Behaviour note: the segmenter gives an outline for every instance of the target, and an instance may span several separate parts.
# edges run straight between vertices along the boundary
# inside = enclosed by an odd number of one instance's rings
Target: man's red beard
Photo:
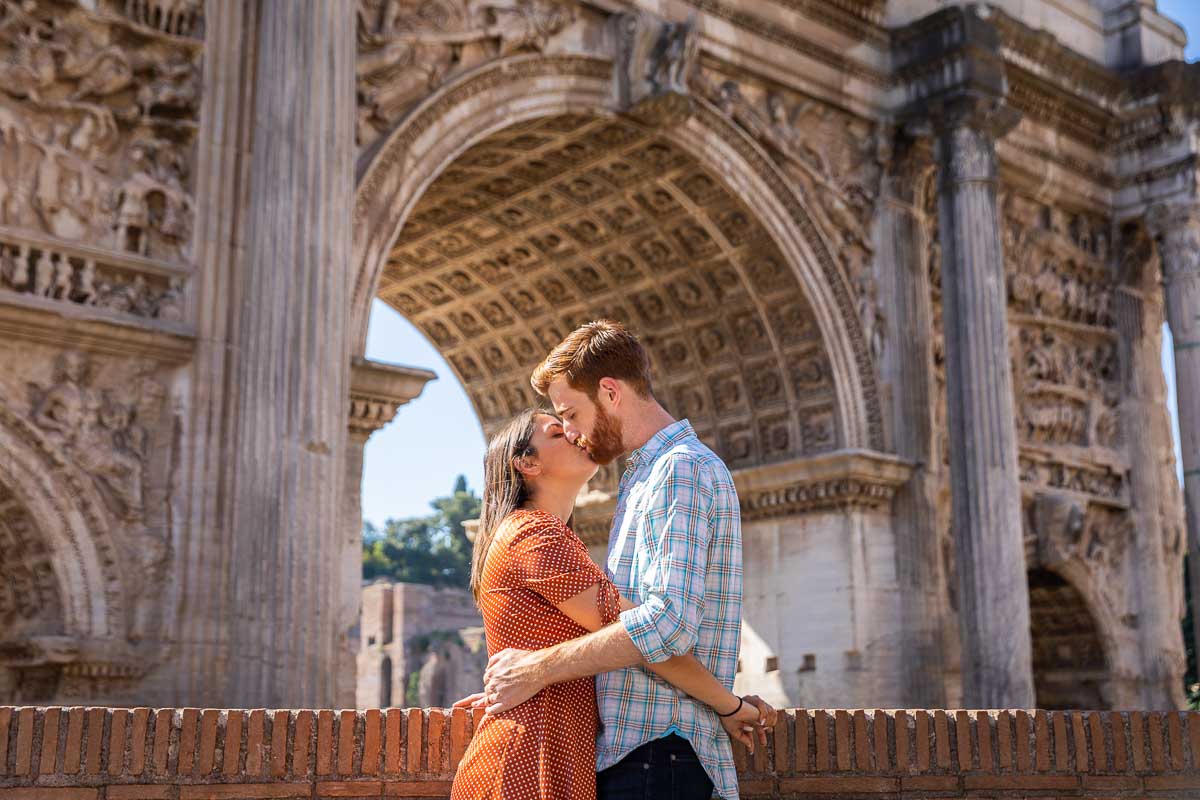
[[[607,414],[601,406],[596,404],[596,416],[593,435],[589,437],[583,437],[583,443],[590,457],[598,464],[603,466],[612,462],[624,452],[622,429],[620,420]]]

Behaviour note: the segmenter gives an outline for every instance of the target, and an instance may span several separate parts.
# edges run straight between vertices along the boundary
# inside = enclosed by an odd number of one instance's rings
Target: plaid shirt
[[[632,455],[622,476],[607,558],[608,572],[623,596],[641,605],[621,614],[621,621],[642,654],[653,664],[690,652],[728,688],[732,689],[738,660],[742,595],[742,552],[739,505],[734,483],[724,463],[698,440],[690,424],[685,419],[665,427]],[[641,745],[674,731],[688,739],[722,798],[736,800],[739,794],[730,741],[714,712],[639,666],[597,675],[596,680],[601,727],[597,744],[597,770],[607,768]]]

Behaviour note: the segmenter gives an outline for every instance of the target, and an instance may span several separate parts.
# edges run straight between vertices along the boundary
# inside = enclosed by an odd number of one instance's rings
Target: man
[[[599,321],[580,326],[557,346],[531,376],[534,389],[551,400],[569,439],[587,450],[596,462],[607,465],[623,453],[632,453],[621,481],[606,565],[621,595],[640,605],[621,614],[620,621],[586,636],[537,652],[504,650],[490,660],[484,686],[490,714],[516,706],[552,684],[595,674],[601,727],[597,744],[598,795],[600,799],[667,797],[709,799],[715,786],[724,799],[739,798],[730,742],[713,710],[689,698],[636,664],[660,662],[690,652],[728,687],[732,687],[738,655],[742,596],[742,557],[739,504],[732,478],[723,462],[698,439],[687,420],[677,421],[653,398],[648,356],[636,338],[616,322]],[[763,725],[773,725],[774,710],[754,696],[746,699],[760,708],[759,739],[765,744]]]

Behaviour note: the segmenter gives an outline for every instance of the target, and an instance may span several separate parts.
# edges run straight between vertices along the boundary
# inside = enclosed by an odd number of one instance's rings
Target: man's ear
[[[601,378],[598,384],[597,397],[597,402],[604,400],[609,409],[616,409],[620,404],[624,388],[620,380],[610,378]]]

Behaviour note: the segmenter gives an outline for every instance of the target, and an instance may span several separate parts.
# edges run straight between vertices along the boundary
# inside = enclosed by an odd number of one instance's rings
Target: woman
[[[585,450],[567,441],[560,420],[552,414],[530,410],[517,416],[491,440],[485,460],[483,508],[474,549],[471,585],[484,619],[489,656],[505,648],[542,649],[616,622],[620,611],[634,607],[622,599],[567,524],[577,495],[598,469]],[[595,748],[598,719],[593,678],[552,685],[512,710],[485,716],[462,760],[453,785],[452,800],[594,800],[596,795]],[[760,721],[759,709],[731,693],[690,654],[645,667],[715,710],[730,736],[754,748],[745,727]],[[482,704],[478,694],[455,705]]]

